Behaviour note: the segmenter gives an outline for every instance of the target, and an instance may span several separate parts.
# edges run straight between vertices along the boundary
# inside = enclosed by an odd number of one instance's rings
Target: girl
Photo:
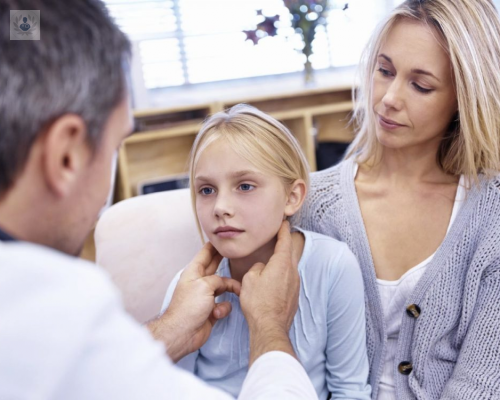
[[[237,105],[228,111],[217,113],[205,122],[193,145],[190,163],[190,183],[193,206],[200,229],[223,257],[217,273],[241,281],[246,272],[257,262],[267,263],[273,253],[277,234],[283,220],[298,212],[304,200],[308,185],[308,168],[298,143],[286,127],[271,117],[248,105]],[[298,267],[301,280],[299,307],[290,331],[291,342],[297,355],[308,373],[320,399],[326,399],[331,392],[333,399],[369,399],[371,390],[367,383],[368,361],[366,353],[363,285],[357,261],[344,243],[312,232],[297,230],[292,235],[294,248],[300,261]],[[249,332],[236,295],[227,293],[219,297],[218,301],[230,301],[233,310],[226,319],[217,322],[208,341],[200,350],[186,357],[180,364],[194,372],[204,380],[227,391],[237,398],[248,368],[249,358]],[[163,308],[168,306],[180,274],[178,274],[168,289]]]

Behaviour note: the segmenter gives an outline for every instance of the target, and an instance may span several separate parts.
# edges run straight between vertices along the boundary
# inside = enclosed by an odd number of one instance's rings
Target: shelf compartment
[[[351,89],[346,89],[332,92],[321,93],[305,93],[301,95],[295,95],[292,97],[286,97],[271,99],[250,99],[245,102],[265,112],[272,113],[277,111],[309,108],[313,106],[330,105],[334,103],[339,103],[351,101],[352,97]],[[223,107],[227,108],[239,103],[235,102],[225,103]]]
[[[173,128],[181,127],[194,121],[202,121],[210,114],[212,110],[211,106],[207,105],[194,108],[189,108],[185,107],[167,110],[163,109],[140,111],[134,113],[134,127],[136,132],[143,132],[163,130]]]
[[[350,111],[343,111],[334,113],[315,115],[313,118],[313,123],[316,129],[318,142],[333,142],[348,143],[352,141],[354,137],[354,129],[349,123],[352,112]]]
[[[203,120],[192,122],[183,124],[183,125],[167,129],[151,131],[147,132],[138,132],[127,138],[125,142],[129,144],[154,141],[159,140],[184,136],[196,135],[201,127]]]
[[[171,176],[184,173],[188,170],[188,157],[195,138],[195,134],[183,136],[165,138],[162,140],[155,140],[155,143],[145,142],[126,143],[124,151],[126,155],[128,182],[131,196],[137,195],[137,187],[139,182],[165,176]]]

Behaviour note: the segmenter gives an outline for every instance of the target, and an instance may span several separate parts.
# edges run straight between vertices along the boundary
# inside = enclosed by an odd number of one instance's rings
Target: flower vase
[[[308,59],[304,64],[304,81],[305,85],[310,85],[314,83],[314,70],[310,61]]]

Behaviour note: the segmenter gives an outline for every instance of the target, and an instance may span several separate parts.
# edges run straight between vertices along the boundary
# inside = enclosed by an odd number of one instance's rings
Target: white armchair
[[[109,208],[101,217],[95,230],[96,262],[110,273],[111,277],[122,293],[125,307],[140,324],[159,314],[166,289],[177,272],[188,264],[202,245],[192,210],[189,189],[180,189],[135,197],[118,203]]]

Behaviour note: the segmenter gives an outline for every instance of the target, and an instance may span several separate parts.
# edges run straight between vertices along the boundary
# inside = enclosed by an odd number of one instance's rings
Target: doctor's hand
[[[259,263],[255,264],[243,277],[240,298],[241,307],[249,326],[250,340],[250,365],[261,355],[270,351],[282,351],[296,357],[289,338],[289,331],[298,307],[298,302],[300,287],[300,280],[297,266],[298,262],[297,253],[293,251],[293,245],[288,221],[284,221],[278,233],[278,238],[274,254],[266,265]]]
[[[148,323],[148,328],[156,339],[164,342],[169,356],[175,362],[190,353],[199,349],[207,340],[216,321],[227,316],[231,311],[231,306],[229,302],[215,304],[215,297],[225,292],[230,292],[240,295],[241,284],[235,280],[214,275],[222,258],[211,244],[207,243],[184,270],[178,282],[169,306],[163,315]]]

